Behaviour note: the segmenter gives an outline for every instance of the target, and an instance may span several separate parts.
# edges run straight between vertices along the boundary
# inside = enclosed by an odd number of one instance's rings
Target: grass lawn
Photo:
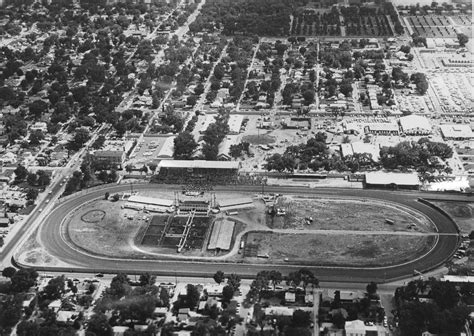
[[[435,237],[431,236],[426,237],[394,235],[356,235],[300,234],[283,234],[254,232],[247,235],[247,245],[254,244],[258,246],[258,254],[268,254],[269,259],[245,258],[249,261],[267,263],[282,263],[286,257],[289,263],[293,263],[313,265],[382,266],[392,265],[411,260],[415,257],[429,250],[435,241]]]
[[[474,202],[469,203],[465,202],[445,201],[429,201],[447,212],[460,227],[462,232],[469,233],[474,229]]]
[[[275,216],[272,221],[271,216],[267,214],[267,222],[269,226],[275,229],[344,230],[377,231],[403,231],[434,232],[434,227],[430,221],[423,215],[411,209],[392,204],[374,200],[361,200],[318,198],[285,197],[278,200],[277,208],[283,208],[287,211],[285,216]],[[412,223],[417,224],[415,228],[410,230],[406,227]],[[385,219],[391,219],[395,222],[393,225],[386,223]],[[309,223],[305,218],[312,217],[313,222]]]
[[[275,142],[275,138],[273,136],[265,134],[261,134],[259,135],[250,135],[244,136],[242,140],[243,142],[247,142],[253,145],[264,145],[271,144]]]

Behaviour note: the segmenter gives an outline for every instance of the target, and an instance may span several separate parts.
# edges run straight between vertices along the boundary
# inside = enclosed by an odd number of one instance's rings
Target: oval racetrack
[[[216,270],[221,270],[227,273],[237,273],[245,278],[253,277],[258,271],[276,269],[285,274],[302,266],[285,264],[271,265],[237,263],[185,261],[169,260],[153,260],[110,258],[95,256],[71,248],[62,238],[60,231],[60,223],[73,209],[86,202],[101,197],[107,192],[111,194],[130,190],[130,185],[115,185],[100,189],[74,195],[56,206],[54,210],[48,215],[38,230],[38,239],[48,253],[70,266],[66,267],[33,266],[38,269],[47,271],[116,273],[121,272],[132,274],[147,272],[163,275],[199,276],[210,277]],[[438,267],[455,252],[459,241],[458,229],[451,219],[442,213],[429,206],[417,201],[418,197],[422,197],[427,195],[416,192],[396,192],[376,190],[344,189],[309,189],[305,188],[266,186],[264,191],[289,194],[374,198],[394,202],[416,209],[430,218],[437,228],[440,237],[433,249],[428,253],[413,261],[400,265],[376,268],[360,267],[355,266],[351,267],[310,267],[320,280],[329,281],[333,280],[355,282],[377,281],[382,282],[411,276],[415,270],[423,272]],[[214,188],[217,191],[228,191],[261,192],[261,186],[219,186]],[[181,187],[149,184],[133,185],[133,190],[156,189],[162,189],[177,190]],[[433,198],[441,198],[439,195],[429,195]]]

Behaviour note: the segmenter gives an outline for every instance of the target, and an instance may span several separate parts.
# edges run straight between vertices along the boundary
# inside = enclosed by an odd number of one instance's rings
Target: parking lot
[[[156,161],[157,157],[164,145],[168,136],[157,136],[155,137],[143,137],[142,142],[138,143],[133,153],[130,157],[130,159],[127,164],[131,164],[136,166],[142,164],[148,163],[152,161]]]
[[[462,148],[457,148],[456,150],[461,161],[465,171],[469,173],[470,175],[474,175],[474,148],[469,147],[467,147]]]
[[[474,96],[473,92],[474,88],[474,74],[470,73],[434,73],[429,76],[430,83],[441,104],[444,112],[451,113],[470,113],[474,112]]]

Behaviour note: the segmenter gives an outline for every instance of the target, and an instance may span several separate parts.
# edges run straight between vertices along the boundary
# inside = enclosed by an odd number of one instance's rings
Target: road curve
[[[246,278],[252,278],[258,271],[276,269],[285,273],[301,267],[300,265],[277,264],[279,265],[218,262],[181,261],[173,260],[156,260],[109,258],[94,256],[71,249],[68,244],[64,242],[59,231],[61,221],[75,208],[86,202],[103,196],[106,191],[111,194],[130,190],[130,185],[115,185],[76,194],[59,204],[49,215],[40,226],[37,237],[48,253],[70,266],[66,267],[34,266],[40,270],[51,271],[116,273],[121,271],[133,274],[148,272],[161,275],[176,274],[182,276],[208,276],[218,270],[228,273],[237,273]],[[431,219],[440,234],[436,245],[429,253],[414,261],[400,265],[373,268],[367,267],[343,267],[309,266],[321,281],[337,281],[360,282],[374,281],[383,282],[412,276],[414,270],[424,272],[438,267],[455,252],[459,243],[458,229],[454,222],[446,215],[429,206],[417,201],[419,197],[427,196],[426,194],[415,192],[399,192],[375,190],[347,189],[316,189],[274,186],[265,186],[266,192],[274,192],[286,194],[374,198],[397,203],[412,208],[421,212]],[[218,186],[213,189],[219,191],[225,191],[260,192],[260,186]],[[134,190],[154,189],[161,190],[178,190],[181,186],[172,186],[149,184],[133,185]],[[433,198],[443,198],[437,195],[428,195]],[[453,198],[450,194],[449,199]]]

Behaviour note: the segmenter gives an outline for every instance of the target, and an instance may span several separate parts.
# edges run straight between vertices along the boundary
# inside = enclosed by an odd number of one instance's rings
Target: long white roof
[[[209,239],[208,249],[215,249],[228,250],[230,249],[235,222],[226,220],[215,221],[212,232],[210,240]]]
[[[206,169],[204,168],[211,169],[239,169],[239,162],[235,161],[218,161],[196,160],[162,160],[157,167],[162,168],[201,168]]]
[[[134,195],[129,197],[128,201],[131,202],[135,203],[152,205],[169,207],[169,206],[173,205],[174,201],[172,200],[158,198],[152,197],[141,196],[137,195]]]
[[[369,172],[365,174],[366,183],[370,184],[383,185],[393,184],[400,185],[419,185],[420,183],[417,173],[396,173],[374,172]]]

